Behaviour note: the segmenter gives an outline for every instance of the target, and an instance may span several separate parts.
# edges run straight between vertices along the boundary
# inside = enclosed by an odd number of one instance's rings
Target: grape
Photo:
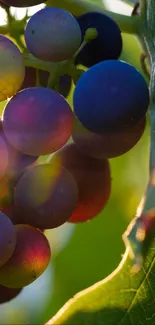
[[[34,281],[44,272],[48,265],[50,260],[50,247],[48,242],[46,238],[43,233],[39,230],[30,226],[26,225],[18,225],[14,226],[16,233],[17,241],[14,253],[7,263],[2,267],[0,269],[0,284],[9,288],[21,288],[28,285]]]
[[[8,98],[14,95],[19,89],[24,79],[25,70],[23,57],[16,45],[8,38],[2,35],[0,35],[0,67],[1,65],[0,74],[0,101],[6,100]]]
[[[30,52],[36,57],[41,60],[57,62],[66,60],[72,57],[78,48],[81,42],[81,32],[80,27],[75,18],[68,12],[62,9],[58,8],[50,7],[52,8],[45,8],[39,11],[32,16],[28,22],[25,31],[25,38],[26,44]]]
[[[0,285],[0,304],[9,302],[10,301],[19,295],[19,293],[23,290],[20,288],[8,288],[4,286]]]
[[[8,150],[6,144],[1,135],[0,136],[0,179],[4,177],[2,176],[4,176],[8,166],[8,161],[9,157]]]
[[[17,150],[13,147],[10,144],[7,140],[4,134],[2,127],[2,120],[0,119],[0,153],[1,159],[0,164],[0,175],[5,175],[1,171],[4,171],[8,175],[14,178],[19,177],[20,175],[26,167],[34,163],[38,158],[38,156],[32,156],[24,154]],[[3,147],[4,146],[5,151],[4,149],[3,151]],[[3,144],[3,146],[2,146],[1,144]]]
[[[15,229],[10,219],[4,214],[0,211],[0,267],[2,267],[11,257],[15,249],[16,243],[16,234]]]
[[[13,196],[13,187],[11,182],[10,181],[9,177],[5,175],[0,181],[0,210],[5,214],[8,216],[10,216],[10,213],[6,213],[6,211],[11,212],[10,209],[12,210]]]
[[[0,7],[4,9],[11,7],[10,6],[3,3],[5,2],[1,1],[0,2]]]
[[[52,228],[57,227],[66,222],[72,214],[73,211],[77,203],[78,197],[78,191],[77,184],[72,175],[66,170],[57,164],[42,164],[30,169],[26,171],[20,179],[15,189],[14,196],[15,211],[13,221],[16,223],[25,223],[29,224],[38,228],[48,229]]]
[[[98,134],[105,134],[105,132],[119,132],[135,125],[144,117],[149,105],[149,91],[146,83],[142,75],[131,65],[122,61],[112,60],[108,60],[97,64],[92,67],[86,72],[82,76],[78,81],[75,88],[73,101],[75,113],[80,122],[89,130]]]
[[[108,160],[99,160],[88,157],[81,152],[76,146],[77,145],[73,144],[68,144],[63,148],[58,151],[51,159],[51,163],[60,164],[70,172],[71,172],[73,176],[77,182],[79,191],[79,198],[78,203],[71,216],[68,221],[73,222],[82,222],[95,217],[104,207],[109,199],[111,183],[110,178],[110,170]]]
[[[95,28],[98,34],[96,39],[91,41],[85,45],[76,58],[76,63],[80,63],[87,67],[89,67],[97,63],[105,60],[114,59],[118,59],[121,53],[122,49],[122,41],[121,32],[117,24],[109,17],[104,14],[95,12],[88,12],[76,18],[80,26],[82,34],[82,39],[84,39],[85,33],[88,28]]]
[[[61,75],[59,79],[57,84],[58,92],[64,96],[65,97],[67,97],[68,96],[71,89],[72,80],[71,76],[70,76],[66,74],[62,75]]]
[[[75,120],[73,132],[72,137],[74,142],[79,149],[85,154],[93,158],[99,159],[108,158],[113,158],[121,155],[129,151],[140,139],[145,129],[146,123],[146,118],[144,117],[140,122],[129,129],[123,131],[110,133],[106,133],[102,135],[100,135],[93,133],[87,129],[76,119]]]
[[[28,7],[37,5],[45,2],[46,1],[48,0],[3,0],[4,3],[9,6],[18,7]]]
[[[58,92],[65,97],[67,97],[70,91],[71,87],[71,83],[72,81],[71,76],[65,74],[61,76],[60,77],[57,84]],[[35,69],[30,67],[26,67],[25,72],[25,76],[24,81],[20,89],[22,90],[22,89],[36,86],[36,71]],[[49,72],[41,70],[39,70],[39,79],[41,86],[46,87],[47,85],[48,80],[49,76]]]
[[[4,110],[2,124],[5,136],[10,144],[23,153],[36,156],[49,154],[55,151],[64,145],[68,140],[71,134],[73,125],[73,114],[67,101],[58,93],[50,89],[41,87],[34,87],[25,89],[19,92],[9,101]]]

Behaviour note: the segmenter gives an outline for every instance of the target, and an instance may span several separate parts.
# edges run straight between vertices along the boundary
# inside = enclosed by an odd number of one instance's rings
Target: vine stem
[[[85,0],[58,0],[60,1],[54,0],[50,0],[47,2],[47,6],[51,6],[50,5],[58,7],[58,6],[67,10],[76,16],[87,12],[98,12],[103,13],[115,20],[118,25],[123,32],[134,34],[137,34],[141,28],[142,21],[140,17],[136,16],[132,16],[132,17],[112,12],[104,9],[103,5],[101,5],[95,4],[95,1],[91,3]]]
[[[151,76],[149,89],[150,93],[150,108],[149,112],[150,122],[150,153],[149,176],[148,185],[144,195],[137,210],[137,214],[134,220],[130,224],[123,236],[124,241],[127,247],[130,247],[130,256],[134,259],[134,263],[135,271],[137,271],[141,268],[143,260],[143,256],[142,252],[145,239],[154,228],[155,214],[155,43],[154,34],[155,12],[155,0],[141,0],[141,16],[144,21],[144,28],[141,32],[140,38],[143,39],[144,45],[148,52],[150,57],[151,67]]]

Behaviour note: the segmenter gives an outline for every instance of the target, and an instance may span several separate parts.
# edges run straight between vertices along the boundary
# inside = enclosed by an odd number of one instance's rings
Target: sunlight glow
[[[114,12],[126,15],[131,15],[131,13],[133,9],[133,7],[126,3],[122,3],[124,2],[120,0],[102,0],[105,4],[108,10],[110,10]]]

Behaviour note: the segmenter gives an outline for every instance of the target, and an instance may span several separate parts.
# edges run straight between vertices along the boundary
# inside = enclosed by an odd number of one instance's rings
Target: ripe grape
[[[0,285],[0,304],[6,303],[10,301],[19,295],[19,293],[23,290],[20,288],[8,288],[4,286]]]
[[[7,140],[4,134],[2,126],[2,121],[0,118],[0,154],[1,158],[0,165],[0,175],[4,176],[4,172],[7,176],[15,178],[20,176],[24,169],[35,162],[38,158],[38,156],[32,156],[24,154],[13,147],[12,146]],[[3,171],[4,170],[3,174],[1,171]],[[3,148],[4,145],[4,150]]]
[[[5,141],[4,141],[2,136],[0,134],[0,179],[2,179],[5,174],[6,171],[8,166],[8,162],[9,156],[7,147]]]
[[[75,120],[72,138],[77,147],[81,150],[84,154],[97,159],[109,158],[113,158],[121,155],[129,151],[133,147],[135,146],[142,136],[145,129],[146,123],[146,117],[145,117],[137,124],[126,130],[121,131],[117,132],[108,133],[108,132],[102,135],[97,134],[92,132],[87,129],[76,119]]]
[[[0,211],[1,211],[5,214],[10,217],[10,213],[12,214],[13,195],[13,191],[12,180],[10,182],[10,178],[6,175],[0,180]]]
[[[144,117],[149,105],[149,91],[146,83],[142,75],[131,65],[122,61],[112,60],[108,60],[103,62],[96,64],[83,74],[81,78],[78,81],[75,88],[73,101],[75,113],[80,122],[89,130],[98,134],[105,134],[105,132],[119,132],[127,128],[129,128],[135,125]]]
[[[109,17],[104,14],[96,12],[88,12],[76,18],[80,26],[82,34],[82,39],[84,39],[85,33],[88,28],[95,28],[97,31],[97,38],[87,43],[84,47],[80,52],[76,58],[76,63],[80,63],[87,67],[89,67],[97,63],[105,60],[114,59],[118,59],[121,53],[122,49],[122,41],[121,32],[116,22]]]
[[[4,3],[9,6],[18,7],[28,7],[37,5],[45,2],[46,1],[48,0],[3,0]]]
[[[73,114],[67,101],[58,93],[50,89],[41,87],[34,87],[25,89],[19,92],[9,101],[4,110],[2,124],[5,136],[10,144],[20,151],[26,154],[35,156],[44,155],[54,152],[65,144],[68,140],[71,134],[73,125]]]
[[[30,19],[27,24],[25,31],[25,38],[26,44],[29,50],[33,55],[39,59],[46,61],[50,61],[57,62],[66,60],[72,57],[78,48],[81,42],[81,32],[80,27],[75,18],[68,12],[59,8],[49,7],[41,10],[34,14]]]
[[[62,96],[67,97],[70,91],[71,87],[72,79],[70,75],[64,74],[65,75],[61,75],[58,81],[57,85],[58,91]],[[30,67],[26,67],[25,72],[25,77],[22,85],[20,89],[22,90],[22,89],[36,86],[36,71],[35,69]],[[39,70],[39,80],[42,87],[46,87],[47,85],[48,80],[49,76],[49,72],[41,70]]]
[[[9,260],[4,266],[0,268],[0,284],[9,288],[21,288],[28,285],[34,281],[44,272],[48,265],[50,260],[50,247],[48,241],[44,235],[41,231],[35,228],[31,227],[27,225],[17,225],[14,226],[16,233],[17,243],[14,252],[12,256]]]
[[[58,164],[42,164],[30,169],[26,171],[20,179],[15,189],[14,194],[14,198],[15,210],[13,220],[16,223],[25,223],[29,224],[38,228],[48,229],[52,228],[57,227],[66,222],[72,214],[73,211],[77,203],[78,197],[78,191],[77,184],[72,175]]]
[[[23,56],[15,44],[8,38],[2,35],[0,35],[0,67],[1,65],[0,74],[0,101],[6,100],[7,99],[15,94],[19,89],[24,79],[25,69]]]
[[[11,257],[14,251],[16,244],[16,234],[15,229],[10,219],[4,214],[0,211],[0,267],[2,267]]]
[[[99,160],[88,157],[81,152],[76,146],[77,145],[73,144],[68,144],[57,152],[51,159],[51,163],[55,163],[60,164],[70,172],[73,176],[77,182],[79,191],[79,198],[78,203],[71,216],[68,221],[73,222],[82,222],[95,217],[104,207],[109,199],[111,183],[110,176],[110,169],[109,165],[108,160]]]

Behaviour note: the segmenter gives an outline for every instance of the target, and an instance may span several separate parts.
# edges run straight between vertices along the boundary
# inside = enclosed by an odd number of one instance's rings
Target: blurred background
[[[106,277],[116,268],[120,261],[125,249],[122,239],[122,235],[126,229],[128,224],[135,214],[136,209],[147,183],[149,155],[149,135],[148,122],[147,127],[143,136],[137,145],[129,152],[118,158],[110,160],[112,179],[112,190],[110,199],[104,211],[93,220],[76,226],[72,224],[67,223],[57,229],[45,231],[50,242],[52,253],[52,260],[46,272],[37,280],[32,284],[26,287],[19,296],[9,303],[0,305],[0,324],[43,324],[56,313],[65,302],[79,291]],[[143,74],[141,67],[140,60],[141,49],[137,40],[134,36],[123,34],[124,45],[121,59],[132,64]],[[133,1],[109,0],[93,0],[91,1],[102,2],[107,9],[127,15],[130,15],[133,9]],[[20,20],[25,14],[25,9],[12,9],[13,14]],[[4,9],[0,9],[0,24],[5,24],[6,18]],[[28,9],[30,14],[43,7],[43,5]],[[72,101],[72,92],[67,100]],[[3,110],[4,102],[1,106],[1,111]]]

